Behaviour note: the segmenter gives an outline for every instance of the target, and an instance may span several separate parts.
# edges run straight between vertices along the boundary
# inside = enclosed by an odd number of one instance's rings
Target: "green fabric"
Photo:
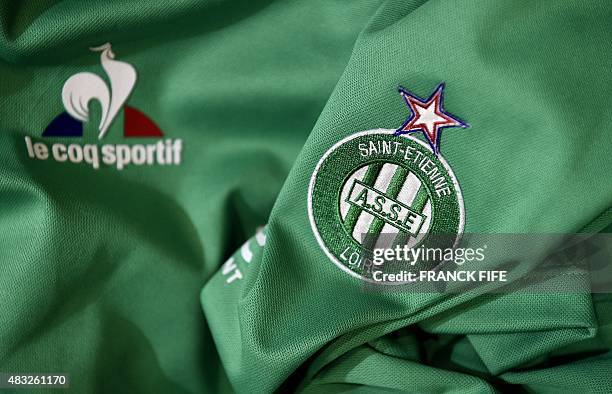
[[[448,129],[442,133],[442,152],[459,180],[465,201],[466,233],[556,233],[600,230],[611,222],[612,183],[608,181],[611,168],[609,135],[612,124],[606,98],[612,88],[606,69],[612,50],[606,38],[612,31],[603,21],[612,10],[607,2],[512,2],[450,1],[423,2],[392,1],[383,3],[361,33],[347,67],[291,171],[276,202],[267,226],[268,242],[248,265],[244,280],[226,286],[220,273],[203,286],[202,304],[230,380],[238,391],[268,391],[278,387],[298,387],[311,392],[351,391],[362,387],[419,392],[577,392],[609,392],[612,382],[610,371],[612,332],[606,317],[610,298],[585,294],[502,294],[486,296],[472,293],[449,295],[364,292],[362,283],[335,267],[317,245],[307,217],[306,197],[309,179],[320,156],[336,142],[358,130],[399,127],[407,111],[395,91],[398,84],[425,98],[440,81],[446,81],[445,108],[469,121],[470,129]],[[509,250],[508,260],[523,260],[539,251]],[[562,356],[555,354],[570,346],[572,350]],[[412,353],[404,342],[414,341]],[[381,338],[392,345],[380,348]],[[240,254],[234,256],[240,268]]]
[[[612,3],[604,0],[559,1],[397,0],[141,1],[0,1],[0,372],[68,372],[73,393],[170,393],[303,391],[308,392],[396,392],[432,393],[543,392],[610,392],[612,385],[612,298],[607,294],[438,294],[364,291],[362,282],[337,268],[318,246],[309,223],[306,198],[309,180],[320,156],[339,140],[361,130],[399,127],[409,114],[397,91],[398,84],[425,98],[440,81],[446,81],[445,108],[470,123],[468,128],[443,131],[440,150],[460,182],[465,206],[467,233],[561,233],[611,231],[612,216],[610,79]],[[96,138],[100,106],[95,102],[82,139],[40,138],[44,128],[62,111],[61,88],[69,76],[84,71],[102,74],[98,55],[88,49],[110,41],[117,58],[135,66],[139,78],[128,102],[151,117],[167,137],[184,141],[180,166],[134,166],[122,169],[30,159],[24,141],[124,144],[121,113],[102,142]],[[522,261],[540,251],[508,250],[508,260]],[[243,278],[227,282],[237,268]],[[250,236],[267,223],[259,238]]]
[[[199,304],[199,290],[221,264],[260,225],[265,223],[284,179],[346,65],[357,36],[378,5],[376,1],[351,2],[300,1],[134,1],[98,2],[0,1],[0,313],[0,372],[70,372],[73,392],[194,393],[227,391],[231,389]],[[62,109],[62,84],[74,73],[85,71],[102,74],[98,55],[88,49],[110,41],[117,58],[135,66],[139,79],[128,102],[149,115],[169,138],[182,138],[184,145],[182,165],[92,170],[89,166],[29,159],[23,137],[68,143],[97,143],[98,102],[91,104],[95,112],[82,140],[69,138],[41,139],[41,132]],[[102,143],[124,143],[121,118],[117,118]]]

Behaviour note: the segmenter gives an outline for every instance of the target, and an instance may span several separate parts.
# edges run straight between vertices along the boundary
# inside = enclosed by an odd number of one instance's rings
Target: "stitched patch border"
[[[427,243],[429,234],[454,234],[452,246],[456,245],[463,231],[465,220],[463,200],[459,184],[451,168],[441,155],[434,153],[426,143],[410,135],[397,136],[394,129],[375,129],[360,132],[347,136],[327,150],[317,163],[310,180],[308,190],[308,214],[311,227],[319,246],[334,264],[352,276],[368,282],[375,283],[371,278],[371,266],[365,257],[369,249],[356,231],[366,227],[369,235],[373,227],[377,231],[393,231],[404,236],[405,241],[414,247]],[[373,153],[365,152],[369,141],[385,148],[394,147],[395,153],[388,150]],[[419,236],[409,234],[413,224]],[[427,176],[436,171],[435,179]],[[358,220],[352,214],[357,210]],[[407,151],[412,152],[414,156],[407,155]]]

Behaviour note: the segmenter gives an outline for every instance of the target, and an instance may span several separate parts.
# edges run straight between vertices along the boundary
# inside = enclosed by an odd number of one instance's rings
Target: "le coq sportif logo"
[[[62,102],[65,110],[55,117],[43,131],[42,137],[81,139],[84,133],[84,124],[93,121],[89,106],[92,101],[97,101],[102,109],[98,125],[98,140],[104,139],[109,133],[114,121],[123,110],[123,138],[156,138],[157,142],[145,144],[90,144],[55,142],[48,144],[44,140],[34,141],[27,135],[25,139],[28,156],[33,159],[72,163],[86,163],[96,170],[105,165],[121,170],[129,166],[180,165],[183,145],[181,139],[164,139],[164,134],[151,118],[136,108],[126,104],[136,84],[137,72],[133,65],[124,61],[117,60],[110,43],[90,49],[94,52],[100,52],[100,62],[108,80],[92,72],[79,72],[69,77],[64,84],[61,94]]]

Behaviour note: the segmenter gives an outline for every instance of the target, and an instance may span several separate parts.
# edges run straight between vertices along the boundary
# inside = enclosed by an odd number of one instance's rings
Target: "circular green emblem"
[[[377,249],[404,247],[451,247],[456,244],[464,226],[464,212],[461,191],[452,170],[441,156],[433,153],[427,144],[409,135],[395,136],[395,130],[378,129],[356,133],[338,142],[325,153],[318,163],[310,181],[308,199],[309,220],[320,247],[336,265],[348,273],[361,279],[372,282],[373,263],[372,254]],[[404,264],[386,264],[384,272],[389,273],[411,270],[411,266]],[[420,265],[417,269],[432,269],[437,262],[426,262],[430,265]]]

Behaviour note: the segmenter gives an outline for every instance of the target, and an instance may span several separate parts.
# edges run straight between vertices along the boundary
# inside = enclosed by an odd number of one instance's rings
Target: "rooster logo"
[[[90,49],[95,52],[100,52],[100,61],[110,83],[110,89],[104,79],[98,75],[90,72],[81,72],[71,76],[65,83],[62,90],[62,101],[66,111],[57,116],[48,126],[42,135],[46,137],[83,137],[83,123],[90,120],[89,104],[93,100],[97,100],[100,104],[102,113],[98,128],[99,132],[98,136],[99,140],[105,137],[110,127],[122,108],[124,108],[124,137],[162,137],[163,134],[153,121],[142,112],[125,104],[136,84],[137,76],[135,68],[127,62],[116,60],[110,42]]]

